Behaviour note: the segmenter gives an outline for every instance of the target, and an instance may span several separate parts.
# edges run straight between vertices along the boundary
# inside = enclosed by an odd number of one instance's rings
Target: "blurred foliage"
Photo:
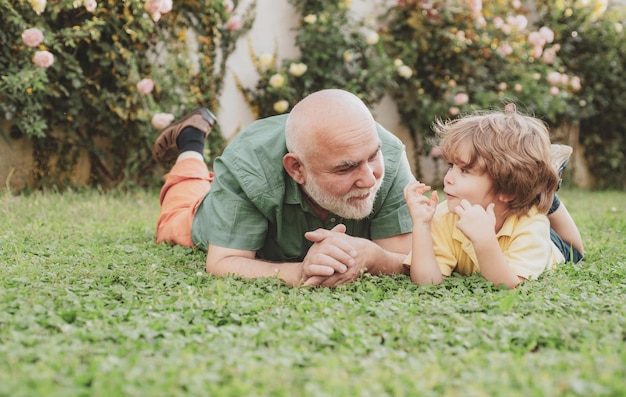
[[[626,96],[626,39],[623,27],[626,11],[624,6],[604,9],[605,4],[598,2],[592,3],[580,1],[559,1],[542,3],[540,10],[542,16],[539,23],[554,25],[561,46],[560,57],[565,69],[579,76],[583,84],[576,98],[588,110],[577,117],[565,116],[580,123],[580,132],[579,143],[584,147],[586,160],[590,171],[594,176],[595,188],[602,189],[609,188],[626,189],[626,183]]]
[[[385,53],[382,41],[372,22],[358,19],[350,11],[350,1],[324,0],[313,1],[289,0],[295,7],[301,18],[301,24],[296,34],[295,41],[300,54],[297,58],[279,60],[279,54],[254,54],[254,48],[250,47],[253,63],[260,77],[255,87],[247,88],[238,82],[239,88],[257,118],[270,116],[287,112],[300,100],[311,93],[325,88],[339,88],[352,92],[370,106],[381,100],[392,78],[393,66]]]
[[[36,179],[39,186],[68,184],[67,176],[85,150],[91,162],[90,183],[98,186],[151,185],[160,177],[151,158],[151,147],[160,127],[151,125],[152,117],[159,112],[178,116],[200,105],[216,110],[225,72],[225,63],[239,37],[248,31],[254,18],[254,2],[246,11],[239,24],[229,26],[229,21],[236,13],[233,2],[217,0],[181,0],[170,2],[171,10],[157,15],[148,12],[148,2],[142,0],[98,1],[93,11],[88,11],[87,3],[81,0],[61,0],[47,3],[43,0],[19,1],[0,0],[0,22],[3,27],[0,36],[0,113],[18,129],[12,135],[21,134],[33,139],[37,164]],[[34,48],[25,45],[21,36],[28,28],[36,28],[43,32],[44,40]],[[54,63],[47,68],[38,67],[32,59],[36,51],[48,51],[54,55]],[[210,136],[209,157],[220,153],[224,143],[218,128]],[[137,83],[146,78],[154,81],[154,89],[148,94],[138,93]],[[43,11],[35,9],[43,4]]]

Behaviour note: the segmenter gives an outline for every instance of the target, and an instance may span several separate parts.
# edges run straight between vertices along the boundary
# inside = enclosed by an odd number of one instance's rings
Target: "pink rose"
[[[541,46],[534,46],[532,52],[532,56],[537,59],[542,56],[543,51],[543,47]]]
[[[559,88],[554,86],[552,86],[549,91],[550,95],[555,96],[559,94],[560,92]]]
[[[171,0],[162,0],[160,6],[159,12],[162,14],[165,14],[171,12],[173,4],[173,1]]]
[[[508,24],[513,26],[519,31],[521,31],[525,29],[528,24],[528,19],[523,15],[516,15],[514,16],[510,16],[506,19]]]
[[[154,84],[153,80],[146,78],[145,78],[138,82],[136,86],[139,93],[143,95],[146,95],[152,92],[154,88]]]
[[[450,107],[448,111],[448,113],[452,116],[456,116],[458,113],[459,115],[460,109],[457,107]]]
[[[570,87],[575,91],[577,91],[581,89],[581,81],[579,77],[577,76],[573,76],[570,80]]]
[[[97,1],[95,0],[85,0],[84,3],[85,9],[89,12],[93,12],[96,10],[97,6]]]
[[[549,28],[545,26],[539,29],[539,33],[544,39],[546,43],[552,43],[554,39],[554,32]]]
[[[431,157],[436,158],[437,158],[441,157],[441,150],[439,146],[435,146],[431,149],[430,153]]]
[[[146,3],[144,4],[144,8],[155,22],[159,21],[162,15],[170,12],[172,8],[172,0],[146,0]]]
[[[234,15],[230,17],[230,19],[226,22],[225,26],[230,32],[240,29],[242,25],[241,17],[237,15]]]
[[[54,58],[53,54],[47,51],[36,51],[32,59],[33,63],[37,66],[43,68],[47,68],[51,66],[54,62]]]
[[[469,3],[470,12],[474,14],[478,14],[481,13],[482,9],[482,0],[470,0]]]
[[[29,47],[36,47],[43,42],[44,37],[42,31],[37,28],[30,28],[25,30],[22,34],[22,39],[24,44]]]
[[[155,113],[151,121],[153,126],[158,129],[162,129],[166,127],[171,124],[175,117],[173,114],[169,113]]]
[[[234,9],[234,5],[232,0],[225,0],[224,3],[224,9],[226,13],[232,13],[232,12]]]
[[[561,81],[561,75],[559,72],[553,71],[554,72],[550,72],[547,76],[547,80],[551,85],[555,85],[560,83]]]
[[[511,55],[513,53],[513,49],[511,45],[507,43],[502,43],[500,46],[500,52],[505,56]]]
[[[542,57],[544,61],[548,64],[552,64],[556,58],[556,52],[554,48],[554,47],[547,49],[543,52],[543,56]]]
[[[458,105],[462,105],[467,103],[469,100],[469,98],[467,94],[465,93],[457,93],[454,98],[454,102]]]
[[[534,47],[542,47],[545,45],[546,41],[544,37],[538,32],[531,32],[528,36],[528,42]]]

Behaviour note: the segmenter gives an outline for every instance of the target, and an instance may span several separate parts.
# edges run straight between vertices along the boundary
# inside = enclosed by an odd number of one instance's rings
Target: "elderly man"
[[[402,261],[411,248],[411,222],[403,195],[403,187],[414,180],[402,142],[376,123],[367,107],[357,96],[343,90],[329,89],[311,94],[298,103],[289,114],[258,120],[239,133],[215,161],[213,175],[203,161],[204,140],[215,123],[215,117],[206,109],[198,109],[163,130],[155,142],[152,156],[161,163],[176,162],[167,175],[160,195],[161,211],[157,226],[157,241],[207,249],[206,272],[220,276],[232,274],[248,277],[278,277],[291,285],[311,285],[334,286],[353,281],[366,271],[375,274],[403,273]]]

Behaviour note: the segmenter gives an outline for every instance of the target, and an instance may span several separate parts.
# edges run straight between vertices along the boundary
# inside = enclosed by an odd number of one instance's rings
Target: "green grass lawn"
[[[332,289],[288,288],[275,279],[216,278],[205,274],[203,252],[154,244],[154,226],[158,210],[157,193],[105,194],[97,192],[0,196],[0,396],[502,396],[626,396],[626,192],[586,192],[566,189],[560,195],[579,225],[586,243],[587,259],[583,264],[565,266],[510,291],[493,287],[478,276],[449,278],[441,286],[417,288],[407,277],[365,277],[352,284]]]

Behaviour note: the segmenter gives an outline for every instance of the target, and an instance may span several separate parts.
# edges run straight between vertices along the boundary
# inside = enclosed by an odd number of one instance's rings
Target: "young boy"
[[[560,176],[552,165],[551,145],[547,128],[540,120],[519,114],[513,105],[508,105],[504,112],[481,113],[446,122],[438,122],[435,126],[443,158],[449,162],[450,167],[444,179],[445,201],[439,204],[437,192],[433,191],[429,197],[422,195],[431,188],[417,181],[407,185],[404,192],[413,223],[412,252],[404,262],[410,266],[411,280],[419,285],[440,283],[454,271],[467,276],[477,271],[496,285],[504,284],[512,289],[524,280],[537,277],[546,270],[572,257],[571,251],[582,251],[582,243],[577,243],[579,250],[565,243],[557,233],[552,234],[547,214],[552,206],[555,223],[562,229],[567,225],[576,229],[571,235],[580,236],[565,207],[560,208],[555,193],[558,188]],[[560,240],[562,244],[555,244],[550,237]]]

